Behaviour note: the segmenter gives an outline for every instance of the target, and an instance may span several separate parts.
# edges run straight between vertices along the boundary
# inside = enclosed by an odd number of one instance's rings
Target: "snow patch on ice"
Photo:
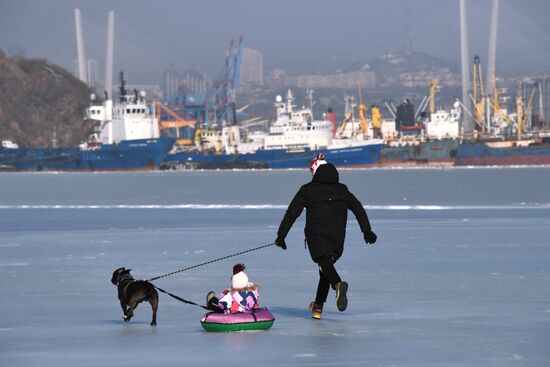
[[[312,358],[317,357],[317,354],[315,353],[298,353],[300,354],[295,354],[295,356],[293,357],[300,358]]]
[[[5,331],[10,331],[20,329],[18,330],[25,329],[30,329],[33,327],[29,326],[24,326],[20,327],[12,327],[0,328],[0,332]]]
[[[175,204],[171,205],[165,204],[147,204],[125,205],[91,205],[0,205],[0,210],[11,210],[42,209],[46,210],[65,209],[77,209],[81,210],[92,209],[180,209],[203,210],[282,210],[287,209],[287,204]],[[372,210],[415,210],[420,211],[443,210],[526,210],[532,209],[545,210],[550,209],[550,203],[536,203],[528,204],[523,202],[518,204],[494,205],[365,205],[364,208]],[[408,199],[402,198],[406,201]]]
[[[0,266],[27,266],[31,264],[27,262],[21,262],[17,263],[17,262],[15,263],[0,263]]]
[[[512,359],[518,361],[522,360],[523,358],[523,356],[518,354],[514,353],[511,358]]]
[[[194,250],[194,252],[193,250],[194,254],[200,254],[204,253],[204,250]]]
[[[7,243],[5,244],[0,244],[0,248],[10,248],[21,247],[21,245],[16,243]]]

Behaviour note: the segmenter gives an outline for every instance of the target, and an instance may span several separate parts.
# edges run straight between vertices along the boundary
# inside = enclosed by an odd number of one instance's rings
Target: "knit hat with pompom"
[[[237,264],[233,267],[233,274],[231,284],[233,289],[242,289],[247,287],[248,285],[248,277],[244,271],[245,269],[245,265],[241,263]]]
[[[314,175],[319,166],[320,166],[327,163],[325,159],[325,155],[323,153],[319,153],[312,161],[310,167],[310,171],[312,175]]]

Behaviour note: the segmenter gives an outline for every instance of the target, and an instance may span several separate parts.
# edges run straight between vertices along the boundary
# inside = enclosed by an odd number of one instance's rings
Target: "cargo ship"
[[[483,166],[516,165],[550,165],[550,137],[517,141],[470,142],[465,142],[459,145],[455,162],[455,166]]]
[[[413,105],[407,99],[396,108],[388,106],[388,110],[392,113],[393,118],[383,120],[381,130],[384,141],[378,166],[383,167],[439,166],[450,166],[454,165],[460,141],[459,129],[461,114],[461,109],[458,104],[454,104],[451,110],[437,110],[427,115],[422,119],[418,119],[419,111],[415,113]]]
[[[158,169],[174,145],[175,139],[170,137],[160,136],[158,122],[155,116],[155,111],[150,109],[146,103],[144,91],[139,94],[135,89],[133,95],[128,95],[125,86],[123,75],[120,75],[120,99],[115,103],[106,96],[106,100],[101,104],[95,104],[95,95],[91,96],[92,104],[86,111],[86,119],[93,124],[92,134],[78,147],[40,148],[18,147],[15,143],[5,143],[0,151],[0,164],[5,170],[9,169],[17,171],[91,171],[126,170],[139,170]]]
[[[335,123],[327,120],[315,120],[312,111],[312,102],[310,98],[310,106],[296,109],[293,93],[289,89],[285,102],[281,96],[277,96],[275,101],[276,117],[268,131],[256,131],[252,133],[246,133],[237,125],[229,126],[225,123],[220,129],[214,128],[200,132],[193,147],[184,147],[169,154],[165,163],[167,167],[196,169],[229,168],[268,168],[273,169],[309,167],[311,160],[319,153],[325,154],[327,160],[339,167],[373,167],[378,161],[383,141],[379,139],[369,139],[364,135],[358,135],[353,138],[334,136]]]
[[[443,140],[424,140],[394,141],[389,144],[383,145],[378,166],[385,167],[400,167],[423,166],[450,166],[454,165],[460,143],[457,139],[445,139]]]
[[[0,152],[0,164],[5,170],[24,171],[102,171],[158,169],[175,142],[172,138],[161,137],[154,139],[139,139],[128,141],[122,141],[117,144],[107,144],[95,149],[67,148],[21,148]]]

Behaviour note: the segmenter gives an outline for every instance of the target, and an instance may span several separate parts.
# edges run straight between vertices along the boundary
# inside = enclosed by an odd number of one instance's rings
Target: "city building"
[[[163,74],[162,91],[164,99],[168,101],[179,95],[201,94],[205,95],[209,85],[209,80],[206,75],[194,69],[189,69],[182,73],[181,73],[172,66]]]
[[[240,70],[239,87],[246,89],[255,86],[261,86],[264,84],[263,69],[263,55],[257,50],[248,48],[244,48],[241,61]]]
[[[266,79],[266,83],[270,88],[275,89],[279,89],[285,87],[286,69],[278,67],[277,67],[273,69],[272,69],[269,75]]]

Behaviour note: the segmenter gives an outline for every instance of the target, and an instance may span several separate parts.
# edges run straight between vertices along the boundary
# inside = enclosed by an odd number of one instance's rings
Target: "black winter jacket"
[[[306,207],[306,218],[305,235],[312,260],[328,255],[336,259],[340,258],[343,252],[347,219],[348,208],[353,212],[363,233],[371,230],[371,228],[367,214],[359,200],[348,190],[347,186],[339,182],[339,176],[335,167],[331,164],[327,163],[318,168],[311,182],[302,186],[292,200],[278,229],[278,238],[284,239],[294,223]]]

